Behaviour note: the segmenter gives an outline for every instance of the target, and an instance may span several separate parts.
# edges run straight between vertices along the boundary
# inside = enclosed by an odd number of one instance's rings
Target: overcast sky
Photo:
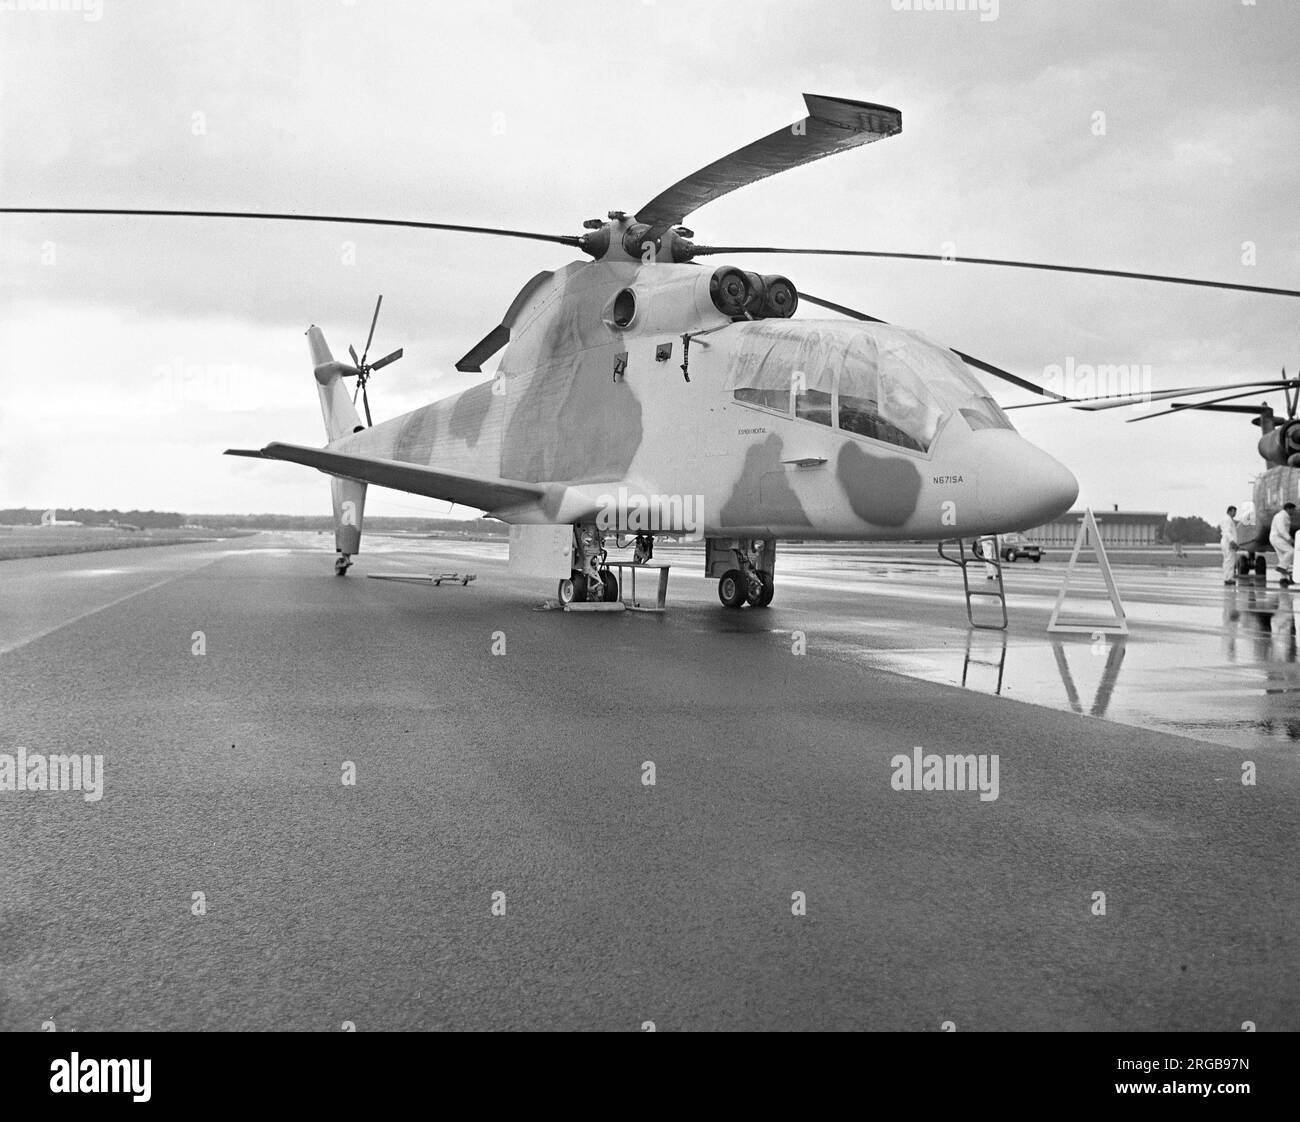
[[[994,20],[973,12],[896,11],[902,0],[691,2],[661,0],[435,3],[61,2],[75,11],[0,11],[0,198],[3,204],[281,210],[434,220],[580,234],[582,219],[639,206],[679,177],[803,114],[803,91],[881,102],[902,110],[903,134],[740,190],[689,219],[700,243],[810,245],[1014,257],[1300,288],[1299,6],[1291,0],[1001,0]],[[407,354],[371,383],[378,421],[481,380],[452,366],[493,325],[530,275],[574,258],[564,247],[445,233],[176,219],[0,217],[0,506],[157,508],[197,512],[328,512],[327,481],[308,469],[221,457],[224,447],[324,440],[303,330],[320,323],[337,354],[362,343],[377,292],[386,298],[375,347]],[[1054,364],[1149,364],[1156,387],[1263,378],[1300,363],[1299,300],[949,264],[744,257],[745,267],[788,274],[800,289],[863,309],[1037,380]],[[1214,515],[1229,501],[1244,502],[1260,465],[1247,419],[1206,414],[1126,426],[1124,416],[1039,408],[1012,414],[1020,430],[1076,472],[1084,504]],[[375,488],[369,512],[445,514],[447,505]],[[1004,405],[1031,399],[1009,385],[990,383]]]

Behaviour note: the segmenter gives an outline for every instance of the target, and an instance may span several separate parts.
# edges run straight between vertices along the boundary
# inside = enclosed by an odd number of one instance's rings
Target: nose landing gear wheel
[[[348,568],[352,565],[351,557],[345,554],[341,554],[336,558],[335,567],[336,576],[346,576]]]
[[[586,580],[582,574],[574,572],[571,577],[560,581],[558,589],[558,598],[562,606],[577,602],[583,602],[587,599],[586,592]]]
[[[770,605],[774,596],[774,582],[771,576],[762,573],[761,577],[762,583],[760,589],[756,595],[751,591],[747,598],[752,607],[766,607]]]
[[[601,573],[603,585],[603,598],[605,602],[613,603],[619,601],[619,583],[617,578],[613,572],[606,570]]]
[[[746,581],[742,573],[738,570],[728,570],[719,581],[718,591],[720,600],[724,607],[731,608],[739,608],[743,606],[747,595]]]

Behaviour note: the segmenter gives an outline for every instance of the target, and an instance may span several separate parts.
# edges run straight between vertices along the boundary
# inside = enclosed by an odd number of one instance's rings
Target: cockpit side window
[[[832,404],[832,393],[816,389],[802,389],[795,394],[795,414],[798,418],[812,421],[829,427],[833,425]]]
[[[851,396],[841,392],[839,398],[838,421],[841,430],[919,451],[927,450],[917,439],[881,416],[878,403],[873,400]]]
[[[1001,408],[991,397],[981,396],[960,407],[959,411],[972,430],[991,429],[1013,429],[1012,423]]]
[[[883,419],[915,440],[926,451],[935,437],[944,414],[924,384],[911,369],[896,365],[887,365],[882,361],[880,373],[881,398],[880,405]]]
[[[943,426],[958,413],[969,428],[1011,428],[1011,421],[953,352],[911,331],[875,324],[806,323],[782,320],[745,323],[733,327],[735,343],[728,354],[725,387],[736,402],[913,451],[928,453]]]
[[[760,388],[746,387],[738,388],[733,391],[733,400],[790,415],[790,390],[787,386],[783,388]]]
[[[944,417],[944,411],[929,392],[924,382],[911,367],[897,344],[880,345],[875,338],[863,335],[855,340],[845,353],[840,372],[838,392],[838,423],[841,430],[916,451],[927,452]]]
[[[767,338],[757,334],[734,358],[730,376],[734,401],[781,413],[788,417],[792,411],[792,372],[795,362],[794,346],[791,341],[779,336]]]

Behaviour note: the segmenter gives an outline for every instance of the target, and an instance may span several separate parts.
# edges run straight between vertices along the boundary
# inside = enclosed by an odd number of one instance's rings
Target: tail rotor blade
[[[362,398],[368,427],[373,427],[373,423],[368,400],[368,396],[364,384],[362,386]]]
[[[377,301],[365,347],[363,351],[362,361],[363,363],[368,355],[369,348],[372,342],[378,316],[383,297],[381,293]]]
[[[353,362],[354,367],[360,368],[360,360],[357,355],[354,347],[350,343],[348,349],[348,350]]]

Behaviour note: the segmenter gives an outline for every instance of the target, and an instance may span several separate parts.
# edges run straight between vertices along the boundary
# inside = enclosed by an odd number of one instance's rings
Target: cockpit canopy
[[[738,324],[732,338],[725,386],[738,402],[916,451],[928,452],[941,428],[956,414],[972,429],[1013,428],[1007,416],[954,353],[908,330],[883,324],[784,320]]]

